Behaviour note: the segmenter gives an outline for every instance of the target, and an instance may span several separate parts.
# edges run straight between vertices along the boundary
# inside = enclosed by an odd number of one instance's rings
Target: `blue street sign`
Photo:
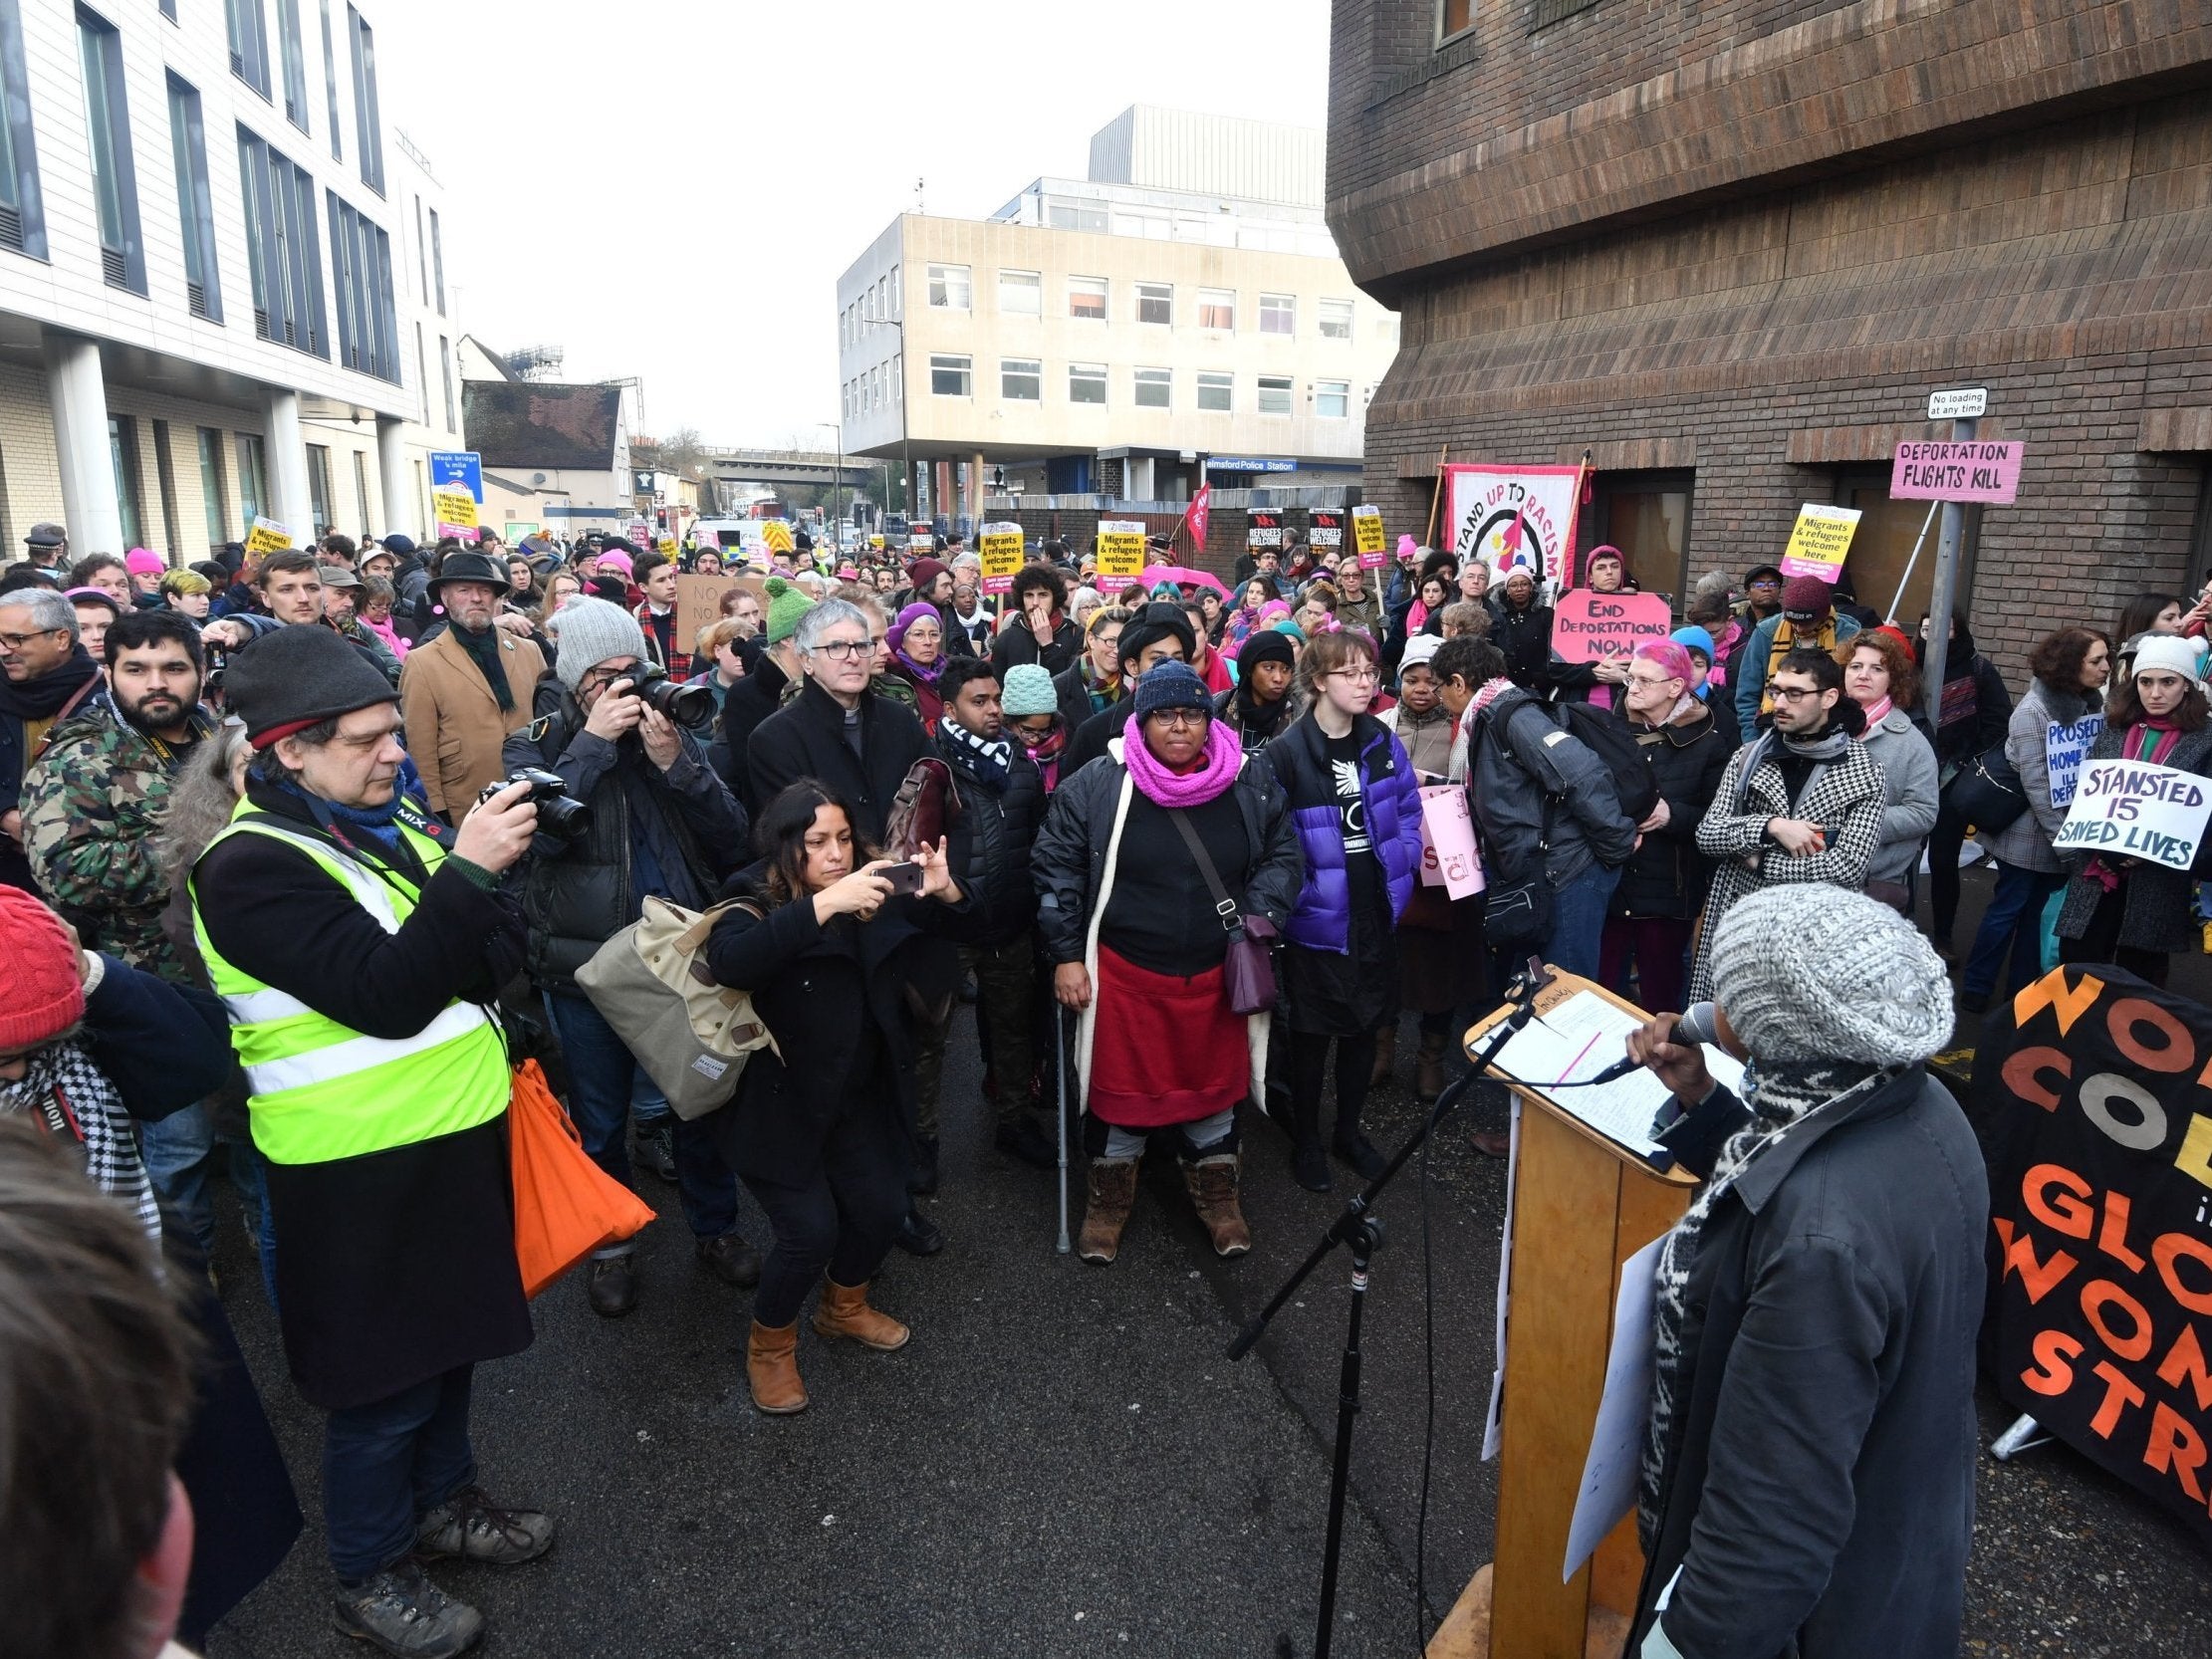
[[[429,456],[431,482],[433,490],[457,484],[464,488],[480,506],[485,502],[480,454],[472,451],[432,451]]]
[[[1299,464],[1296,459],[1285,458],[1234,457],[1212,456],[1207,463],[1209,472],[1281,473],[1298,471]]]

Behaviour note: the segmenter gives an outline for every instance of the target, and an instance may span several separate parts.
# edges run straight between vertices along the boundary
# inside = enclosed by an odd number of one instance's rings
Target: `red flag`
[[[1206,544],[1210,514],[1211,484],[1207,483],[1200,488],[1186,509],[1183,520],[1190,530],[1196,552],[1202,554]]]

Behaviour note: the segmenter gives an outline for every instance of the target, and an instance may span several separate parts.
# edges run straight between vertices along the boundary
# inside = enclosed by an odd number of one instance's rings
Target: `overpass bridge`
[[[835,453],[757,448],[706,450],[698,464],[707,476],[722,483],[772,486],[779,484],[840,485],[854,489],[873,476],[880,463],[850,454],[841,457]]]

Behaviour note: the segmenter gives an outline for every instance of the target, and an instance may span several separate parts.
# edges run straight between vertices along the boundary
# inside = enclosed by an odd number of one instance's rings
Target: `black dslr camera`
[[[590,831],[594,814],[588,804],[569,798],[565,781],[552,772],[536,768],[523,768],[505,779],[486,786],[479,796],[479,803],[517,784],[529,786],[529,799],[538,809],[538,830],[564,840],[574,840]]]
[[[713,719],[715,698],[710,687],[672,680],[662,664],[640,663],[627,677],[631,682],[631,692],[672,722],[696,730],[708,726]]]

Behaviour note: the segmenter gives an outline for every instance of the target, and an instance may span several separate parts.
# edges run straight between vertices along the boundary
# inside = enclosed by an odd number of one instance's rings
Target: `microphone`
[[[1698,1002],[1676,1018],[1669,1034],[1669,1042],[1683,1046],[1708,1044],[1717,1041],[1716,1009],[1712,1001]],[[1625,1056],[1583,1083],[1570,1083],[1556,1086],[1597,1086],[1623,1078],[1642,1068],[1639,1063]]]

